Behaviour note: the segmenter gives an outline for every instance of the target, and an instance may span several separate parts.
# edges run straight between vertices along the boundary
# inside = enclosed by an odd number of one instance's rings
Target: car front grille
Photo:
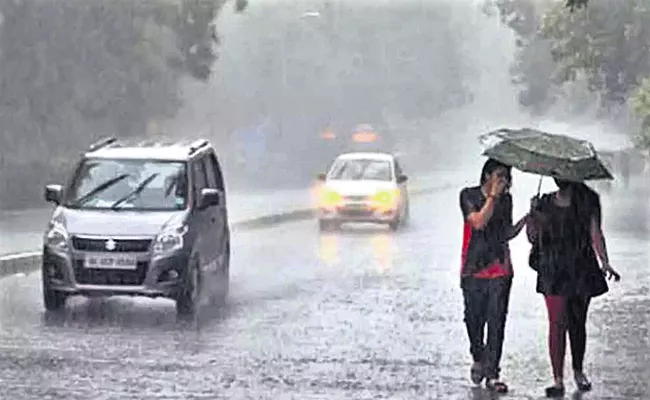
[[[90,252],[120,252],[125,253],[142,252],[140,253],[148,252],[152,242],[152,239],[112,239],[115,243],[115,248],[110,250],[107,249],[106,244],[110,238],[88,238],[73,236],[72,239],[72,243],[75,250]]]
[[[362,195],[347,195],[349,196],[344,196],[344,200],[349,201],[357,202],[364,201],[368,199],[368,196]]]
[[[137,286],[142,285],[145,279],[149,263],[147,262],[138,262],[135,270],[94,269],[84,268],[84,260],[76,260],[74,264],[75,279],[78,284],[111,285],[126,285]]]
[[[344,217],[369,217],[373,215],[373,211],[368,209],[357,209],[343,208],[339,210],[339,214]]]

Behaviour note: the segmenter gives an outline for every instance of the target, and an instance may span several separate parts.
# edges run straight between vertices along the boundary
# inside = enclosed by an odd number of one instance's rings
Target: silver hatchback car
[[[230,251],[230,234],[222,172],[214,149],[206,140],[189,143],[153,144],[126,146],[111,138],[92,146],[81,159],[68,185],[47,185],[45,192],[46,200],[57,205],[45,233],[42,262],[43,297],[45,308],[50,311],[63,308],[67,297],[73,295],[98,296],[125,295],[169,298],[176,300],[178,314],[193,314],[200,296],[208,288],[217,288],[219,297],[225,298],[228,290]]]

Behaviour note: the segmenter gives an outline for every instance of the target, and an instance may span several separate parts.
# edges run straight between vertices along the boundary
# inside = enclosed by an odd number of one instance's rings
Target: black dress
[[[599,204],[589,201],[576,202],[568,207],[560,207],[554,203],[552,195],[548,194],[541,197],[539,213],[541,217],[538,221],[538,239],[533,245],[531,256],[531,265],[538,271],[537,284],[537,292],[547,295],[576,296],[588,298],[599,296],[608,291],[608,285],[600,268],[591,244],[591,221],[593,217],[600,218]]]

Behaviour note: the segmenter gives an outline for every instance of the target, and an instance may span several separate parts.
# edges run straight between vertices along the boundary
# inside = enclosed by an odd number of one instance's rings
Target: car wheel
[[[201,279],[199,267],[199,263],[196,261],[191,261],[185,271],[182,287],[176,301],[177,314],[184,316],[191,316],[195,314],[199,301],[201,289]]]
[[[334,231],[340,229],[340,224],[336,222],[332,221],[329,221],[319,220],[319,230],[322,232],[329,232]]]
[[[65,306],[67,296],[63,293],[49,289],[44,288],[43,293],[43,298],[45,309],[48,311],[58,311],[62,310]]]
[[[407,202],[406,208],[405,206],[404,214],[402,217],[402,225],[405,226],[410,222],[410,207]]]
[[[400,220],[398,219],[389,223],[389,227],[391,231],[397,231],[399,228],[400,224]]]
[[[52,290],[49,283],[49,279],[46,275],[44,268],[43,270],[42,279],[43,285],[42,289],[43,295],[43,301],[46,311],[59,311],[65,307],[66,299],[67,298],[66,294],[58,291]]]
[[[217,279],[216,286],[217,288],[214,299],[219,304],[225,303],[228,297],[229,293],[229,279],[230,257],[230,244],[226,245],[225,253],[222,259],[219,271],[217,272],[216,281]]]

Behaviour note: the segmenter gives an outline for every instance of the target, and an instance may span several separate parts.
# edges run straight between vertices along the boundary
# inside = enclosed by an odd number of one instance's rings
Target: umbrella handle
[[[539,183],[538,182],[537,197],[539,197],[540,196],[542,183],[543,177],[544,176],[540,176]]]

